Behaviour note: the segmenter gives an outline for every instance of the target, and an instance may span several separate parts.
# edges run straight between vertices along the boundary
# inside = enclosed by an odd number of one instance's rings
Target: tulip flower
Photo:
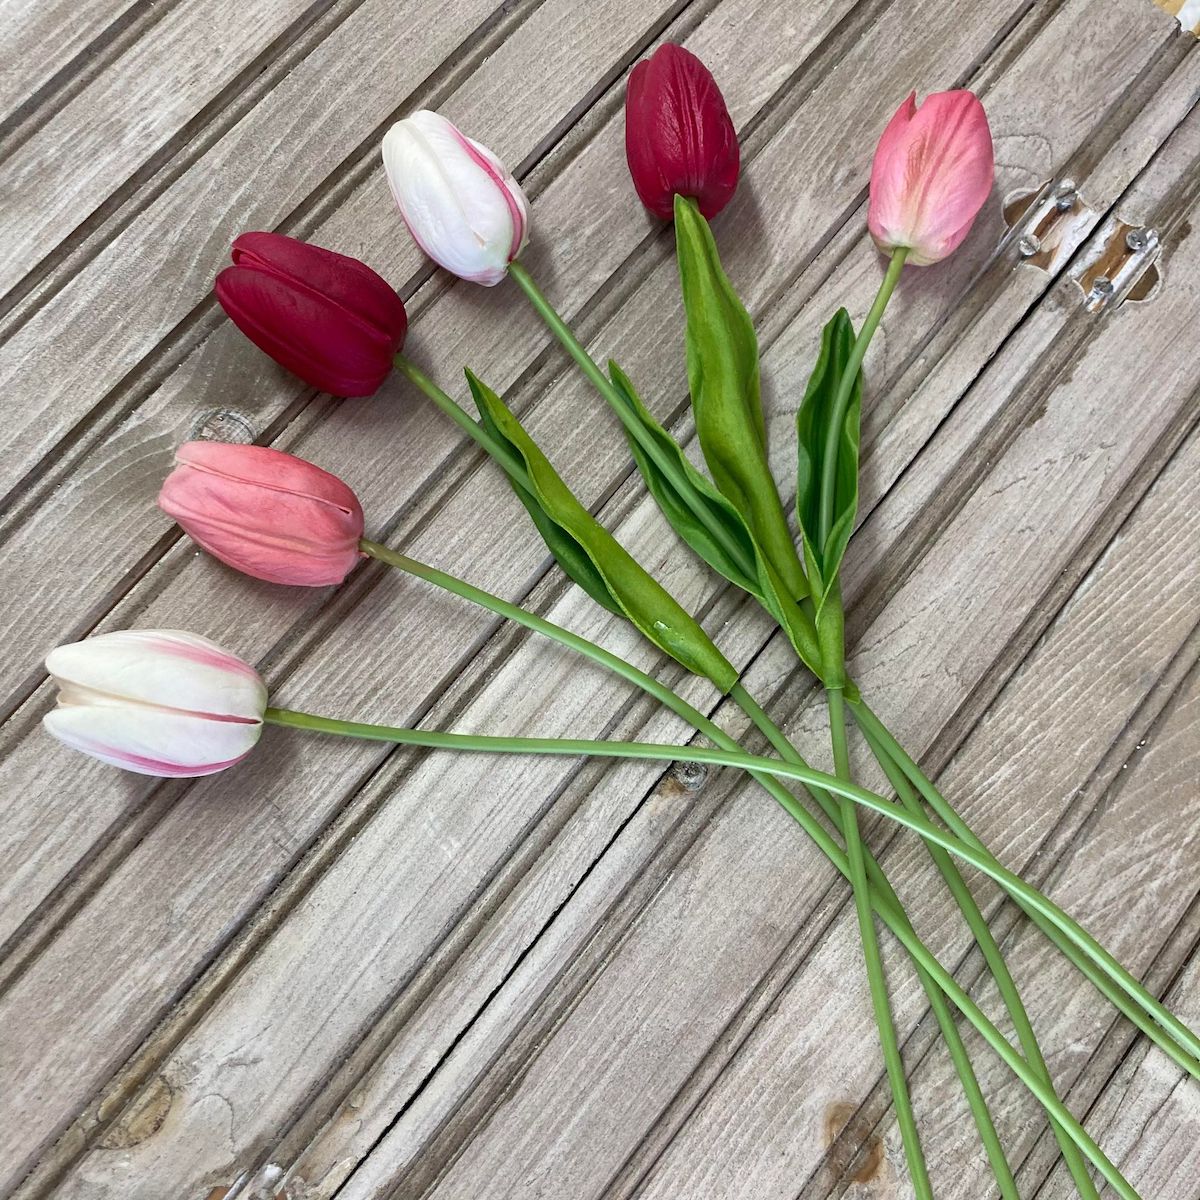
[[[907,262],[926,266],[944,259],[961,244],[992,188],[994,168],[992,139],[983,106],[975,95],[965,89],[931,94],[919,107],[913,92],[901,105],[885,129],[877,147],[871,173],[868,224],[872,237],[884,253],[907,247]]]
[[[97,759],[139,774],[169,777],[208,775],[226,769],[244,758],[259,740],[267,701],[267,690],[255,669],[205,638],[180,631],[128,630],[104,634],[52,650],[45,665],[59,688],[58,706],[43,718],[44,728],[58,740]]]
[[[528,204],[518,182],[490,150],[462,134],[454,125],[438,114],[424,109],[392,125],[382,143],[383,160],[391,191],[413,238],[431,259],[461,278],[489,286],[499,283],[527,242]]]
[[[401,349],[407,330],[407,315],[401,298],[378,274],[356,259],[275,233],[252,232],[239,235],[232,247],[233,265],[219,273],[214,287],[219,303],[241,331],[264,352],[315,388],[340,396],[368,396],[377,391],[391,369],[393,356]]]
[[[629,168],[639,199],[653,214],[667,221],[673,217],[675,194],[695,200],[702,214],[711,219],[727,205],[737,186],[740,158],[737,137],[722,95],[709,69],[694,55],[678,45],[664,44],[648,59],[638,64],[630,75],[626,95],[626,151]]]
[[[364,533],[363,511],[351,489],[335,476],[299,458],[268,447],[199,441],[183,444],[176,453],[176,466],[164,483],[157,502],[199,544],[223,562],[255,578],[292,585],[317,586],[341,583],[360,558],[358,544]]]

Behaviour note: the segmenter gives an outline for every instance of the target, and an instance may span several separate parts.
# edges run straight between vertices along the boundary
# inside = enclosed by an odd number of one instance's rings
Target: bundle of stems
[[[812,643],[825,649],[819,677],[825,688],[836,782],[815,772],[739,681],[727,692],[783,761],[770,767],[736,758],[738,747],[707,718],[625,662],[519,609],[373,543],[362,544],[365,551],[580,650],[655,696],[715,743],[717,752],[658,749],[658,755],[744,766],[802,826],[852,885],[867,975],[887,1073],[914,1190],[920,1198],[933,1195],[909,1093],[875,928],[878,916],[907,950],[946,1044],[1002,1197],[1018,1196],[1012,1170],[951,1009],[962,1011],[1041,1103],[1080,1197],[1099,1197],[1087,1165],[1089,1160],[1120,1196],[1137,1194],[1078,1125],[1058,1096],[1029,1014],[995,937],[954,860],[959,857],[1000,883],[1014,902],[1110,1003],[1192,1075],[1200,1080],[1200,1040],[1085,932],[1035,890],[1004,868],[870,706],[844,670],[840,590],[835,572],[823,600],[840,614],[834,637],[817,632],[813,600],[802,601],[787,621],[809,628]],[[918,939],[893,887],[860,838],[856,807],[864,806],[918,832],[981,952],[1016,1034],[1019,1053],[999,1034]],[[635,416],[617,384],[601,369],[518,260],[509,273],[566,351],[619,417],[633,445],[689,496],[681,465]],[[525,461],[486,421],[476,420],[407,357],[398,355],[395,366],[498,463],[518,489],[536,490]],[[906,255],[895,251],[875,301],[842,366],[826,430],[839,429],[859,376],[863,357],[897,283]],[[898,800],[894,805],[857,787],[851,776],[847,714],[855,723]],[[833,836],[779,784],[780,777],[799,780],[838,836]],[[832,519],[832,485],[822,483],[818,537],[826,538]],[[749,576],[756,569],[744,546],[727,536],[723,543]],[[646,748],[579,750],[583,743],[568,742],[554,752],[651,754]],[[721,532],[710,508],[698,503],[692,514],[715,535]],[[514,751],[529,741],[502,739],[475,748]],[[925,806],[943,825],[930,823]]]

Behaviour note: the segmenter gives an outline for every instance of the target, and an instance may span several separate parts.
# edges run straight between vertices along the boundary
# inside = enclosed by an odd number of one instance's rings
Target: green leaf
[[[680,447],[644,407],[632,384],[615,362],[609,360],[609,375],[631,414],[652,437],[666,459],[676,467],[676,480],[669,478],[634,437],[626,431],[631,451],[652,495],[672,527],[701,558],[731,582],[753,595],[784,629],[803,661],[816,671],[820,662],[814,631],[732,504],[693,466]],[[712,532],[715,525],[721,536]]]
[[[482,419],[492,433],[506,442],[526,466],[530,488],[514,485],[551,550],[569,576],[606,607],[630,620],[649,640],[689,670],[708,678],[724,693],[737,681],[737,673],[702,628],[581,504],[498,395],[467,370],[467,378]]]
[[[627,440],[636,463],[650,491],[672,528],[707,564],[731,582],[751,594],[761,595],[761,585],[756,572],[756,549],[749,529],[738,511],[689,460],[673,437],[658,423],[642,403],[631,382],[615,362],[609,360],[609,375],[628,411],[650,438],[671,467],[670,475],[659,466],[635,436],[626,431]]]
[[[601,606],[619,616],[625,617],[623,609],[610,592],[602,576],[578,541],[564,528],[557,523],[544,508],[538,498],[510,476],[510,485],[530,515],[539,533],[565,573]],[[494,418],[491,403],[480,401],[480,390],[485,391],[488,398],[496,395],[468,371],[467,378],[480,413],[481,423],[493,437],[505,444],[520,457],[520,452],[504,434]]]
[[[831,462],[825,463],[827,433],[834,401],[856,338],[847,310],[841,308],[824,327],[820,352],[797,415],[798,470],[797,475],[797,513],[802,532],[810,582],[819,612],[835,580],[854,525],[858,500],[859,436],[862,382],[861,370],[856,377],[838,435],[836,453]],[[819,516],[822,481],[827,471],[834,472],[833,518],[829,533],[823,544],[819,544]]]
[[[717,487],[743,517],[754,538],[793,600],[808,595],[808,587],[769,466],[760,392],[758,353],[753,323],[722,268],[710,228],[693,201],[676,196],[675,227],[680,281],[687,322],[687,352],[689,381],[699,443]]]

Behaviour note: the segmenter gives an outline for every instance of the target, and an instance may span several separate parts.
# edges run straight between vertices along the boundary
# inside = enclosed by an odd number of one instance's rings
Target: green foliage
[[[710,227],[693,202],[676,196],[675,227],[679,273],[687,323],[687,364],[692,403],[700,446],[718,489],[736,508],[791,600],[796,601],[808,594],[808,588],[769,465],[760,393],[757,341],[751,319],[722,268]]]
[[[567,574],[601,605],[627,618],[653,643],[692,672],[708,678],[724,693],[737,681],[737,674],[701,627],[580,503],[535,443],[498,396],[468,370],[467,378],[483,423],[490,433],[509,447],[525,466],[529,487],[512,480],[514,489],[532,516],[549,549]]]

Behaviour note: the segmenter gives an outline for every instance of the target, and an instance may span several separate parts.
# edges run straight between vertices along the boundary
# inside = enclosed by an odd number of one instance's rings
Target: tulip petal
[[[246,574],[272,582],[302,586],[323,586],[341,583],[361,558],[359,543],[364,531],[363,512],[352,490],[336,477],[292,455],[267,447],[194,441],[177,451],[178,466],[165,480],[158,499],[159,506],[215,557]]]
[[[382,153],[389,185],[411,234],[428,256],[458,276],[490,287],[503,279],[509,262],[525,243],[528,207],[521,188],[490,151],[468,140],[449,122],[437,114],[424,109],[393,125],[383,140]]]
[[[93,757],[135,773],[167,777],[185,777],[212,774],[235,764],[253,749],[261,734],[262,721],[228,722],[132,704],[66,704],[55,709],[42,718],[45,729],[58,740]]]
[[[206,638],[180,631],[124,630],[105,634],[54,649],[46,658],[46,668],[64,690],[68,704],[74,690],[107,698],[107,702],[126,701],[145,706],[159,706],[194,714],[210,714],[218,718],[211,724],[258,723],[267,704],[267,691],[256,671]]]
[[[983,106],[969,90],[932,93],[919,107],[911,94],[893,116],[880,140],[872,168],[868,224],[873,237],[884,251],[903,245],[910,248],[909,261],[916,265],[929,265],[947,256],[961,243],[991,191],[994,169],[993,147]]]

